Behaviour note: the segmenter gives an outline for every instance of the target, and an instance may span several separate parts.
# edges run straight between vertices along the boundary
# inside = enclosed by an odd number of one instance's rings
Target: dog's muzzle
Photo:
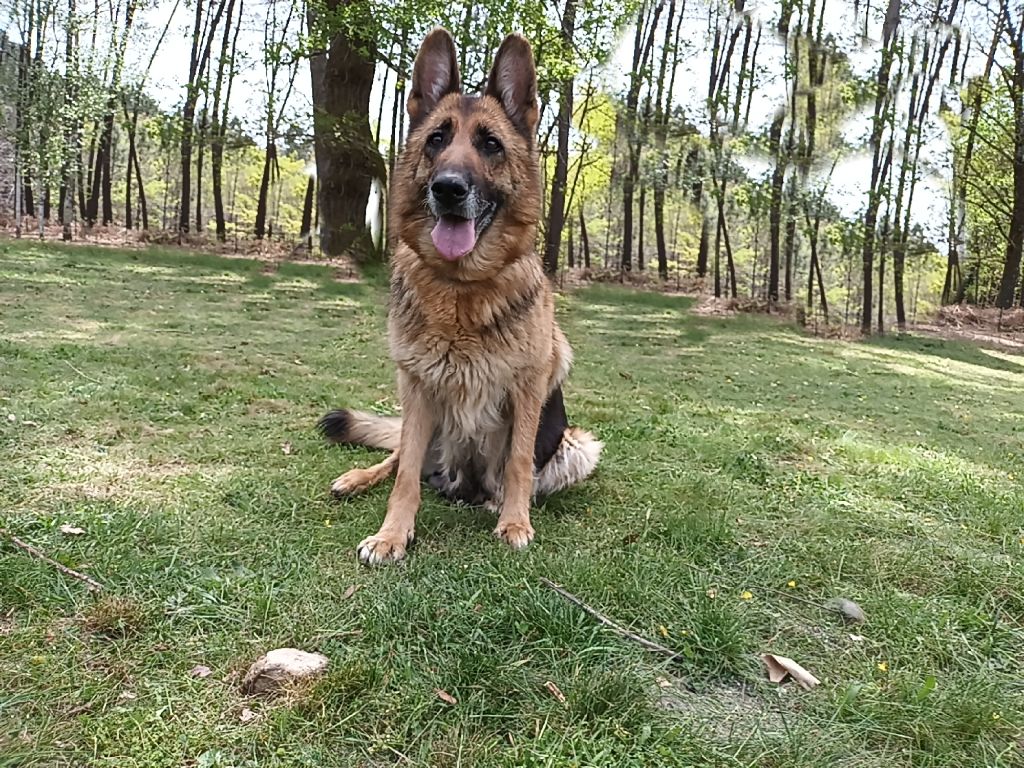
[[[475,246],[479,236],[493,220],[497,206],[495,202],[484,200],[479,194],[478,189],[467,174],[451,170],[437,173],[429,184],[426,203],[437,222],[431,233],[433,242],[440,256],[447,261],[455,261],[469,254]]]

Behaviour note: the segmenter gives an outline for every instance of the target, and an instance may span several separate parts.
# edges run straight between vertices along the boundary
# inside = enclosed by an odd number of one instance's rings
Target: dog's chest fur
[[[551,352],[551,317],[553,310],[545,284],[526,273],[523,278],[473,287],[439,280],[425,280],[423,274],[408,275],[397,269],[392,279],[389,324],[391,353],[396,363],[422,387],[438,408],[442,431],[457,440],[474,439],[508,426],[507,395],[520,377],[534,371],[548,371]]]

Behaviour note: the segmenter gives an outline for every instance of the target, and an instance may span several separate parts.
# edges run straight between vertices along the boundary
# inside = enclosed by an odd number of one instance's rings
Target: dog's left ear
[[[532,143],[534,138],[539,120],[539,111],[537,103],[537,76],[531,46],[522,35],[512,34],[505,38],[498,50],[488,79],[485,94],[498,100],[514,126]]]

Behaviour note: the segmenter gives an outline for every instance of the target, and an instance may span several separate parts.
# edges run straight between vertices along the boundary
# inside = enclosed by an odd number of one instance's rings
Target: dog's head
[[[410,131],[392,186],[392,230],[427,263],[463,279],[486,276],[521,254],[532,250],[540,209],[541,191],[535,137],[538,119],[536,70],[530,45],[521,35],[509,35],[499,47],[482,96],[463,96],[454,42],[446,30],[436,29],[426,37],[415,60],[407,107]]]

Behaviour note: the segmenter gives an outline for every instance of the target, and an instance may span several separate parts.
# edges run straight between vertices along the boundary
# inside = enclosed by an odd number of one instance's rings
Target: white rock
[[[273,650],[256,660],[246,674],[241,687],[245,694],[253,695],[271,692],[287,683],[309,678],[322,673],[327,666],[329,659],[321,654],[302,651],[294,648],[282,648]]]

